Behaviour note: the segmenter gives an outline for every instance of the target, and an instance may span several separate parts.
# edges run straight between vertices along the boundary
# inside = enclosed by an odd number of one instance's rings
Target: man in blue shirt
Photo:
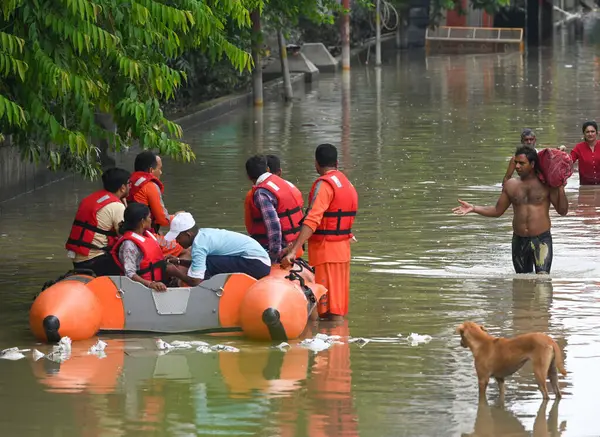
[[[164,236],[167,241],[175,240],[184,248],[192,247],[191,260],[185,260],[171,256],[167,256],[167,261],[173,264],[189,267],[187,274],[178,269],[177,278],[192,286],[200,284],[203,280],[220,273],[244,273],[257,279],[267,276],[270,272],[271,262],[269,255],[256,240],[248,236],[238,233],[221,229],[205,228],[198,228],[192,215],[186,212],[178,213],[171,221],[169,232]]]

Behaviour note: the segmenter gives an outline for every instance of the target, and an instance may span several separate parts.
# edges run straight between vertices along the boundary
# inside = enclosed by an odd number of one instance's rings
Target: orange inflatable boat
[[[284,270],[278,265],[273,266],[270,275],[257,281],[248,275],[237,273],[216,275],[194,287],[169,288],[164,292],[157,292],[123,276],[111,276],[97,277],[77,271],[70,272],[53,282],[36,297],[30,310],[30,327],[37,340],[45,342],[57,342],[63,337],[70,337],[73,341],[89,339],[100,332],[140,332],[173,333],[196,332],[201,333],[243,335],[253,340],[284,341],[297,338],[304,330],[309,319],[328,312],[327,291],[322,285],[314,283],[314,273],[301,259],[291,270]]]

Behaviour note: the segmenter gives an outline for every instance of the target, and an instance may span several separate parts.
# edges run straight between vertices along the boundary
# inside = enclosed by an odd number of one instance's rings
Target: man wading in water
[[[502,192],[495,206],[475,206],[459,199],[460,206],[453,209],[454,214],[463,215],[473,212],[486,217],[501,217],[512,203],[514,212],[513,223],[512,256],[513,263],[516,273],[530,273],[535,269],[536,273],[550,273],[553,255],[550,229],[551,225],[549,213],[550,203],[562,217],[568,213],[568,203],[563,186],[556,188],[552,188],[545,185],[538,179],[538,155],[532,147],[522,146],[515,151],[515,164],[519,178],[510,179],[504,184]]]

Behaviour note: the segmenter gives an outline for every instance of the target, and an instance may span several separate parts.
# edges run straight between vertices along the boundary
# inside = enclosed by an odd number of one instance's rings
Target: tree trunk
[[[260,49],[262,41],[261,23],[260,18],[260,13],[258,10],[254,10],[251,14],[252,26],[253,31],[252,34],[252,56],[254,64],[253,77],[253,90],[254,106],[263,106],[263,86],[262,67]]]
[[[381,66],[381,0],[376,0],[376,15],[375,19],[376,35],[376,57],[375,66]]]
[[[342,70],[350,70],[350,0],[342,0],[342,5],[346,12],[342,15],[341,26],[342,53]]]
[[[293,91],[291,81],[289,68],[287,55],[286,42],[283,33],[280,28],[277,33],[277,37],[278,41],[280,56],[281,68],[283,77],[284,91],[284,99],[287,101],[291,101],[293,97]]]

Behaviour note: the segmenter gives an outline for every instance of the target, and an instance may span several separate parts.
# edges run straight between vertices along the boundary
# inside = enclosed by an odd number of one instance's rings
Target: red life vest
[[[265,225],[260,210],[254,202],[254,194],[258,188],[266,189],[277,199],[277,213],[281,227],[283,242],[286,243],[293,242],[297,237],[301,228],[301,223],[303,216],[303,198],[301,192],[291,183],[283,179],[276,175],[272,174],[252,189],[252,194],[249,198],[246,207],[250,208],[250,215],[252,218],[252,224],[248,230],[249,234],[260,243],[265,246],[268,245],[268,238]]]
[[[112,203],[121,201],[116,195],[105,190],[100,190],[82,199],[75,217],[65,248],[83,256],[89,255],[91,249],[102,250],[109,251],[117,240],[118,237],[115,229],[102,229],[98,228],[97,214],[100,209]],[[108,240],[106,247],[98,247],[91,243],[97,233],[106,236]]]
[[[318,182],[322,181],[329,184],[334,189],[334,197],[328,209],[323,215],[323,219],[313,234],[310,239],[314,241],[343,241],[351,238],[352,231],[352,227],[358,208],[358,196],[354,187],[343,173],[336,170],[327,173],[316,180],[311,189],[309,196],[310,205],[312,204],[315,188]]]
[[[121,245],[126,241],[133,241],[142,252],[142,258],[139,269],[135,272],[142,278],[151,281],[161,281],[166,278],[165,269],[166,271],[166,262],[159,244],[156,238],[150,231],[145,231],[143,236],[128,230],[118,241],[112,250],[112,255],[117,265],[123,271],[124,267],[119,258],[119,250]]]
[[[153,182],[159,187],[161,194],[164,192],[164,186],[162,182],[157,178],[150,173],[142,171],[136,171],[131,175],[129,180],[131,184],[130,190],[127,199],[128,202],[135,202],[134,198],[138,191],[145,185],[150,182]]]
[[[150,173],[142,171],[136,171],[131,175],[129,180],[131,184],[129,194],[127,198],[128,203],[132,203],[136,202],[141,203],[135,199],[135,195],[141,190],[143,186],[150,182],[154,182],[158,187],[161,193],[164,193],[164,185],[160,180]],[[154,220],[154,217],[152,217],[152,226],[153,230],[157,233],[160,228],[160,225],[157,225]],[[148,206],[150,204],[144,203]]]

